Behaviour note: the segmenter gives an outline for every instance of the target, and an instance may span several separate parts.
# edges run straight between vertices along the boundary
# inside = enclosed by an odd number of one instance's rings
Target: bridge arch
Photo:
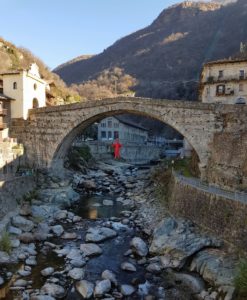
[[[159,100],[130,97],[120,97],[101,100],[84,102],[73,104],[60,106],[35,109],[29,111],[29,118],[25,124],[25,129],[20,132],[18,136],[22,135],[22,141],[26,147],[26,151],[29,161],[37,166],[55,166],[62,161],[68,149],[76,135],[91,124],[105,117],[124,113],[128,113],[152,118],[160,121],[170,126],[176,130],[187,139],[198,155],[200,162],[200,166],[201,172],[206,167],[209,155],[209,146],[213,139],[215,131],[217,120],[213,105],[191,102],[168,100]]]

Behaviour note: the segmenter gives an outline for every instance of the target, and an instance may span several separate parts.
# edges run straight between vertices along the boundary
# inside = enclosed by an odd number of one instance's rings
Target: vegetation
[[[79,147],[72,147],[68,155],[68,161],[65,163],[69,165],[67,166],[75,170],[84,170],[84,167],[88,166],[88,163],[92,160],[92,156],[90,150],[90,148],[86,145]]]
[[[39,70],[42,78],[43,78],[50,83],[52,83],[50,92],[53,97],[51,104],[55,104],[60,101],[67,103],[80,101],[81,97],[79,95],[76,91],[72,89],[67,87],[63,80],[56,74],[51,72],[47,66],[37,57],[28,50],[24,48],[18,48],[13,44],[7,41],[0,37],[0,73],[8,72],[12,70],[25,69],[29,68],[30,64],[34,62],[39,66]]]
[[[10,237],[9,233],[5,231],[5,233],[4,231],[0,240],[0,250],[8,253],[9,254],[10,254],[12,249]]]
[[[245,259],[246,260],[242,260],[239,265],[237,274],[234,281],[236,289],[239,295],[239,299],[246,299],[247,295],[247,260]]]
[[[132,95],[134,94],[133,90],[132,90],[136,83],[136,80],[129,75],[125,74],[122,68],[114,67],[116,68],[104,70],[95,80],[91,80],[81,84],[77,85],[72,85],[72,88],[84,99],[90,100],[106,98],[111,97],[118,95]]]

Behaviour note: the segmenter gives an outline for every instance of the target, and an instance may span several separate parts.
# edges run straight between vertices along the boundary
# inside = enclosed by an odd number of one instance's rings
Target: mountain
[[[90,88],[95,90],[97,86],[103,90],[107,89],[109,94],[120,93],[117,84],[121,82],[123,76],[128,76],[128,83],[125,92],[132,91],[138,96],[144,96],[156,98],[185,99],[195,100],[198,81],[203,63],[232,56],[239,52],[240,42],[247,42],[247,5],[246,0],[241,0],[225,5],[219,3],[187,1],[170,7],[164,10],[152,24],[145,28],[127,36],[117,41],[103,52],[90,58],[77,60],[64,65],[54,70],[67,84],[76,84],[75,88],[82,94],[90,95]],[[116,69],[121,71],[121,76],[115,76]],[[103,75],[106,86],[99,80]]]
[[[67,87],[64,81],[56,74],[50,71],[46,65],[37,57],[28,50],[24,48],[16,47],[14,44],[7,41],[0,37],[0,74],[8,71],[21,69],[25,69],[29,68],[30,64],[34,62],[39,66],[39,70],[42,78],[44,78],[47,82],[52,83],[50,92],[54,98],[50,104],[55,104],[56,101],[61,103],[63,101],[67,102],[71,102],[78,101],[80,97],[77,92]]]

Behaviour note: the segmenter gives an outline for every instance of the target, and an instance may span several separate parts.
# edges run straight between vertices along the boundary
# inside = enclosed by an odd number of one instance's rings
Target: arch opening
[[[57,163],[63,164],[64,159],[71,148],[71,145],[76,145],[77,142],[92,143],[97,140],[98,141],[110,144],[118,137],[121,141],[123,137],[119,132],[118,128],[116,127],[115,120],[127,114],[123,109],[118,111],[114,111],[104,112],[93,116],[81,122],[76,126],[70,130],[58,147],[55,152],[52,163],[53,165],[57,165]],[[163,154],[161,150],[160,158],[175,158],[184,159],[190,156],[194,171],[194,174],[199,176],[200,172],[199,170],[200,158],[196,148],[194,147],[189,134],[187,135],[179,130],[174,125],[164,121],[147,113],[142,113],[132,110],[134,111],[128,111],[128,116],[132,116],[132,121],[140,121],[142,118],[142,124],[147,125],[148,121],[157,127],[164,126],[167,130],[166,134],[160,135],[159,138],[162,147],[162,137],[166,140],[170,141],[168,150],[167,148],[168,144],[166,141],[166,149],[163,149]],[[147,145],[150,141],[150,134],[146,140],[143,136],[142,139],[143,143],[139,140],[139,144],[144,144]],[[183,145],[180,144],[182,151],[176,144],[176,139],[178,140],[177,145],[179,145],[179,140],[183,140]],[[97,134],[94,128],[93,127],[97,126]],[[172,140],[174,140],[174,148],[172,145]],[[111,129],[109,132],[109,125]],[[135,135],[134,140],[137,139]],[[186,142],[186,150],[185,148],[185,144]],[[159,144],[158,140],[157,144]],[[163,145],[165,145],[164,141]]]

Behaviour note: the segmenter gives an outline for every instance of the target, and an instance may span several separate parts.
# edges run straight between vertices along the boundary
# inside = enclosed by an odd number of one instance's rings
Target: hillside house
[[[247,104],[247,60],[221,60],[223,61],[218,61],[206,63],[203,68],[201,76],[200,93],[200,100],[205,103],[216,103],[214,102],[225,104]]]
[[[123,143],[127,143],[144,144],[147,142],[148,136],[148,130],[132,121],[130,121],[125,118],[121,116],[115,116],[113,117],[109,117],[104,119],[99,122],[98,127],[98,140],[101,141],[112,141],[117,138]]]

